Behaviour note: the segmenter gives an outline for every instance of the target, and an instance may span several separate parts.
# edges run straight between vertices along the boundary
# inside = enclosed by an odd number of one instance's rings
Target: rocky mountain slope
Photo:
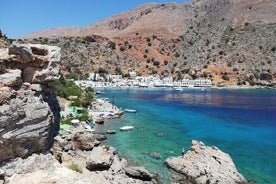
[[[211,78],[214,83],[239,84],[258,82],[268,84],[275,82],[276,72],[276,47],[275,43],[276,17],[276,2],[272,0],[196,0],[181,4],[170,3],[158,4],[145,4],[135,9],[106,19],[85,27],[57,28],[34,33],[22,38],[35,43],[44,42],[59,45],[64,52],[62,60],[64,64],[62,71],[66,73],[73,72],[79,76],[86,73],[93,72],[103,69],[107,73],[122,73],[126,74],[130,71],[136,71],[142,75],[158,74],[162,76],[172,76],[176,79],[189,78]]]

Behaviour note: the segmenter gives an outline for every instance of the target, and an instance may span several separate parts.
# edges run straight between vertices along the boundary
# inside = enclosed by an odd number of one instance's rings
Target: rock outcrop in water
[[[4,48],[0,49],[0,88],[1,92],[0,99],[0,162],[19,157],[26,157],[34,153],[46,152],[52,146],[54,135],[57,134],[59,127],[59,112],[60,108],[56,97],[50,93],[48,85],[50,81],[58,79],[60,68],[60,61],[61,55],[59,47],[36,44],[13,44],[8,48]]]
[[[166,166],[182,176],[178,178],[178,182],[188,184],[196,183],[199,184],[204,184],[208,183],[210,184],[219,183],[224,184],[245,183],[249,183],[237,170],[230,156],[220,150],[216,147],[212,147],[206,146],[201,142],[193,140],[192,145],[189,151],[182,157],[176,157],[168,158],[166,161]]]

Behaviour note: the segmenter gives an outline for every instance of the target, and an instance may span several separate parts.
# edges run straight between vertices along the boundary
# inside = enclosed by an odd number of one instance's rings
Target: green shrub
[[[243,82],[239,80],[238,79],[237,85],[240,85],[238,86],[243,85]]]
[[[154,61],[153,64],[155,66],[159,66],[160,64],[160,62],[158,61]]]
[[[105,69],[100,67],[98,70],[98,73],[101,74],[108,74],[108,71]]]
[[[120,51],[123,51],[121,52],[125,51],[125,47],[121,46],[120,49]]]
[[[251,86],[255,86],[255,84],[254,80],[250,80],[248,81]]]
[[[81,89],[78,88],[73,81],[65,80],[63,76],[61,76],[60,79],[55,81],[51,83],[51,85],[54,89],[54,93],[58,96],[65,98],[68,98],[70,96],[81,96]]]
[[[123,73],[120,67],[116,67],[115,70],[116,74],[122,75],[123,77]]]
[[[224,51],[219,51],[219,55],[224,55]]]
[[[83,173],[83,172],[79,165],[75,163],[72,163],[72,164],[68,166],[68,168],[74,171],[81,173]]]
[[[225,73],[222,77],[223,80],[225,80],[229,81],[229,76],[226,74]]]
[[[113,50],[115,50],[116,46],[116,43],[111,41],[109,43],[109,47]]]

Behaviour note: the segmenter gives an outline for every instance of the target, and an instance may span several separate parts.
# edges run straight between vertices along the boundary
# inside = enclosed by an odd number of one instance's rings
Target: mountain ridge
[[[254,0],[250,1],[242,0],[193,0],[193,1],[179,4],[175,3],[157,3],[145,4],[126,12],[109,17],[103,20],[87,26],[75,28],[61,28],[48,30],[31,34],[23,38],[29,40],[47,37],[51,39],[59,39],[68,38],[78,40],[85,40],[89,37],[94,37],[98,34],[98,38],[94,41],[101,45],[102,52],[76,60],[70,62],[78,65],[88,60],[93,64],[85,68],[79,68],[82,72],[96,72],[99,68],[103,68],[112,73],[116,73],[116,68],[121,70],[125,74],[131,71],[136,71],[142,75],[157,74],[163,76],[172,75],[175,79],[188,78],[195,78],[206,77],[210,78],[216,83],[228,83],[232,84],[263,80],[268,81],[274,81],[276,76],[275,49],[275,44],[276,14],[274,13],[276,9],[276,1],[270,0]],[[84,46],[76,46],[78,52],[95,52],[90,50],[83,50]],[[110,50],[110,43],[115,43],[116,47],[114,50]],[[100,48],[93,47],[96,51]],[[267,77],[259,77],[263,75]]]

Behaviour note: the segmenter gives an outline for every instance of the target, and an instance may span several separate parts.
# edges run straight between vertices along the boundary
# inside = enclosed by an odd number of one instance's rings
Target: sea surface
[[[168,179],[171,175],[163,162],[169,157],[181,155],[181,148],[190,149],[192,139],[203,141],[205,145],[217,147],[231,156],[239,172],[249,179],[254,180],[261,184],[271,184],[276,183],[276,90],[258,89],[207,89],[203,91],[199,89],[185,89],[181,92],[174,89],[140,89],[142,88],[130,89],[125,89],[101,89],[105,94],[97,97],[106,97],[117,106],[123,109],[127,108],[132,109],[136,109],[138,113],[125,113],[121,118],[105,122],[105,124],[99,127],[102,130],[112,129],[117,130],[117,134],[109,135],[106,143],[117,148],[120,155],[124,156],[132,163],[144,166],[150,171],[159,175],[164,183],[168,183]],[[127,125],[135,126],[132,131],[120,131],[119,128]]]

